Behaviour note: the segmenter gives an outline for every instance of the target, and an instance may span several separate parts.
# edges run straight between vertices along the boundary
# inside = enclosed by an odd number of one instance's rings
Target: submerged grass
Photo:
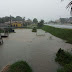
[[[28,62],[23,61],[19,61],[17,62],[16,62],[10,66],[9,71],[7,72],[32,72],[32,71],[31,67],[26,63]]]
[[[71,43],[72,45],[72,29],[65,29],[57,28],[49,26],[44,25],[42,28],[44,30],[47,32],[48,32],[55,36],[65,40],[68,42],[66,43]]]

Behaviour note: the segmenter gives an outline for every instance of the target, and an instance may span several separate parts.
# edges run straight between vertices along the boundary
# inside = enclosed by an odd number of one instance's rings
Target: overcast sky
[[[70,17],[70,13],[69,9],[64,8],[66,7],[66,6],[69,2],[69,0],[66,0],[62,2],[59,0],[0,0],[0,17],[7,16],[9,16],[11,14],[13,16],[20,16],[33,19],[34,17],[39,19],[43,19],[47,21],[50,20],[54,20],[61,17]]]

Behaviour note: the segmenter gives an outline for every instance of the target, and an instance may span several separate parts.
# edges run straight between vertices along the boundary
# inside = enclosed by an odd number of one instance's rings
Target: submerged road
[[[2,68],[8,64],[11,64],[17,61],[22,60],[27,61],[30,66],[32,67],[33,71],[34,72],[56,72],[59,67],[59,66],[55,61],[55,57],[58,50],[60,48],[64,49],[68,51],[72,48],[72,45],[67,43],[61,39],[58,38],[54,36],[49,33],[45,33],[45,32],[39,29],[37,34],[33,32],[32,33],[32,29],[15,29],[15,32],[17,33],[11,33],[8,38],[4,38],[3,41],[4,39],[4,44],[0,46],[0,70],[2,70]]]

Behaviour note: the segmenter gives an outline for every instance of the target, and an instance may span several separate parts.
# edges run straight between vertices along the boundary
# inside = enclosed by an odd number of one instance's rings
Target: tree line
[[[22,17],[18,16],[14,17],[12,16],[8,17],[10,16],[6,16],[4,17],[0,17],[0,23],[4,23],[10,21],[10,19],[13,21],[22,21],[24,19]]]
[[[0,23],[3,23],[8,22],[12,20],[13,21],[22,21],[24,24],[24,21],[27,21],[31,23],[29,24],[34,23],[32,24],[37,24],[39,28],[40,27],[43,26],[44,22],[44,20],[37,21],[39,20],[36,18],[35,17],[32,21],[31,19],[25,20],[25,16],[23,19],[21,16],[12,17],[14,16],[6,16],[4,17],[0,17]]]

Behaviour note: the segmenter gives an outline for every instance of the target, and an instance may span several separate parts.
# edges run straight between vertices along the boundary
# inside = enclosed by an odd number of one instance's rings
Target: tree
[[[42,27],[44,24],[44,20],[42,20],[38,23],[38,27]]]
[[[66,8],[70,8],[71,9],[70,13],[72,17],[72,1],[70,1],[66,7]],[[60,0],[63,1],[65,0]]]
[[[5,20],[3,21],[8,22],[9,21],[9,17],[7,16],[2,18]]]
[[[11,17],[12,21],[16,21],[16,18],[12,16]]]
[[[68,6],[66,7],[71,9],[70,13],[72,17],[72,1],[69,1],[71,2],[67,5]]]
[[[15,21],[23,21],[22,17],[18,16],[15,17],[11,16],[10,17],[6,16],[5,17],[1,17],[0,19],[0,23],[4,23],[10,21],[10,20]]]
[[[68,23],[69,19],[67,18],[60,18],[60,22],[63,23]]]
[[[16,21],[22,21],[22,17],[18,16],[16,16]]]
[[[32,20],[28,18],[28,20],[26,20],[27,25],[28,25],[32,24]]]
[[[35,17],[33,20],[33,23],[37,24],[38,22],[38,21]]]

